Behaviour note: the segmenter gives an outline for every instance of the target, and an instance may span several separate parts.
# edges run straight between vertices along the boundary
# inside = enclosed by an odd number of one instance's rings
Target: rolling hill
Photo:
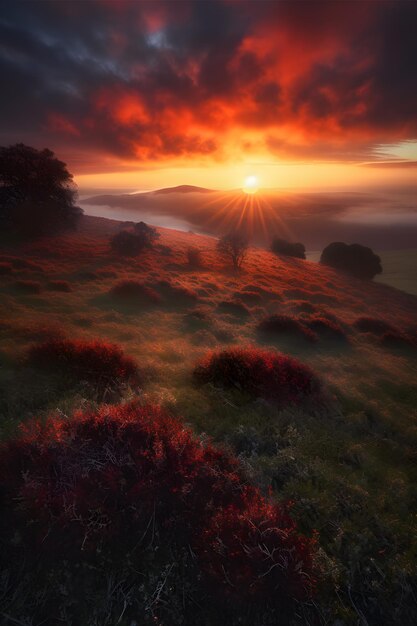
[[[36,415],[58,414],[69,417],[75,409],[96,406],[99,400],[84,378],[74,387],[56,372],[48,375],[26,361],[28,348],[46,341],[67,338],[84,342],[96,339],[115,343],[140,366],[143,377],[139,386],[126,387],[120,402],[136,399],[143,405],[158,404],[175,417],[180,415],[197,436],[233,451],[246,471],[248,481],[277,500],[292,502],[292,514],[305,534],[317,533],[321,579],[312,610],[315,623],[357,624],[360,614],[369,625],[412,624],[417,614],[414,593],[417,575],[411,554],[417,548],[414,521],[417,435],[416,394],[416,329],[417,298],[380,283],[358,281],[312,262],[275,256],[266,250],[251,248],[241,271],[236,274],[216,250],[216,241],[210,237],[160,228],[157,244],[135,259],[113,256],[108,239],[124,227],[120,222],[85,216],[78,232],[25,244],[4,246],[0,262],[0,425],[2,440],[15,436],[18,425]],[[213,351],[241,348],[281,351],[310,367],[324,389],[321,401],[281,407],[262,397],[254,397],[240,385],[228,389],[217,383],[196,385],[192,374],[197,363]],[[198,250],[201,264],[194,266],[188,262],[188,249]]]

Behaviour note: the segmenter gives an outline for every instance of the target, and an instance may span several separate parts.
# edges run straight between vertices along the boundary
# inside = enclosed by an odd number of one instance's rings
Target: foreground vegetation
[[[235,598],[227,623],[262,624],[413,624],[416,620],[416,413],[416,298],[385,286],[351,279],[328,268],[259,250],[250,250],[240,271],[235,272],[221,259],[212,239],[160,229],[160,238],[136,258],[122,258],[110,249],[109,239],[120,231],[120,223],[83,217],[80,232],[8,247],[0,260],[0,296],[3,313],[0,322],[0,425],[3,442],[17,440],[3,449],[3,538],[2,615],[26,624],[81,622],[72,600],[87,586],[89,613],[81,623],[139,623],[156,618],[160,624],[224,623],[225,589]],[[130,560],[109,569],[115,557],[96,548],[103,543],[133,550],[133,533],[117,532],[117,519],[93,499],[92,484],[107,492],[104,502],[118,512],[129,482],[122,465],[115,464],[105,439],[113,419],[116,423],[112,441],[118,441],[119,415],[156,429],[180,417],[185,427],[171,426],[180,438],[185,437],[196,454],[216,454],[219,481],[228,462],[257,502],[249,514],[236,517],[220,506],[218,520],[203,512],[201,519],[175,507],[189,506],[190,500],[176,491],[155,498],[155,483],[140,502],[156,502],[178,516],[174,534],[192,518],[193,532],[204,533],[204,545],[213,546],[233,526],[230,549],[241,558],[242,543],[247,546],[247,521],[273,519],[273,511],[285,511],[284,523],[294,526],[294,545],[303,538],[312,554],[311,587],[288,587],[290,577],[285,577],[278,606],[271,606],[270,578],[248,609],[254,579],[232,579],[244,567],[216,549],[202,552],[198,537],[173,548],[164,528],[154,527],[161,544],[144,539],[140,580],[125,572]],[[264,389],[268,362],[289,364],[309,385],[299,402],[286,393],[278,401]],[[4,538],[11,528],[20,530],[10,538],[7,550],[18,550],[28,540],[39,587],[29,589],[31,580],[10,569],[10,563],[24,567],[5,550]],[[211,492],[190,481],[185,493],[194,493],[192,508],[208,505]],[[24,536],[29,518],[51,530],[34,550],[35,533]],[[46,425],[27,436],[17,435],[21,423],[29,424],[34,416]],[[166,443],[149,448],[152,465],[159,454],[173,462]],[[52,494],[62,498],[59,480],[68,485],[66,508],[59,502],[50,508]],[[59,585],[52,584],[57,555],[69,565],[59,571]],[[64,558],[60,551],[72,550],[77,544],[82,562]],[[95,460],[94,481],[86,480],[90,454]],[[47,465],[32,465],[42,444]],[[94,507],[62,520],[56,512],[80,512],[79,506]],[[98,532],[92,554],[86,527]],[[106,543],[108,524],[101,515],[111,520],[114,542]],[[225,358],[239,369],[224,377]],[[39,492],[40,466],[49,478]],[[119,403],[120,408],[99,409],[103,402]],[[106,579],[96,576],[96,567],[112,576]],[[15,471],[10,455],[24,465]],[[83,460],[82,440],[91,448]],[[75,543],[61,544],[61,532]],[[12,497],[18,490],[22,496],[18,503]],[[90,433],[81,437],[79,427]]]

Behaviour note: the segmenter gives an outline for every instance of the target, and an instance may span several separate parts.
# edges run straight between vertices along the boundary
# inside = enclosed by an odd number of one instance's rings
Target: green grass
[[[321,623],[341,626],[362,624],[387,626],[416,623],[416,547],[417,474],[416,355],[411,350],[394,353],[381,348],[376,339],[356,332],[351,324],[361,315],[381,316],[404,329],[415,320],[416,304],[404,294],[396,294],[380,285],[359,284],[315,264],[277,259],[265,251],[253,251],[242,273],[235,276],[217,260],[212,240],[164,231],[160,241],[174,249],[169,263],[154,251],[133,262],[111,259],[106,244],[110,227],[102,224],[100,233],[89,232],[73,236],[56,263],[32,251],[34,260],[44,265],[43,273],[24,269],[0,278],[0,438],[11,437],[21,421],[56,410],[70,416],[73,410],[97,401],[92,391],[82,384],[70,390],[64,379],[29,370],[23,359],[28,346],[55,333],[86,339],[97,337],[118,343],[137,361],[145,376],[142,392],[126,389],[124,401],[138,395],[142,402],[159,402],[192,426],[196,432],[232,449],[242,460],[250,479],[275,498],[294,501],[293,512],[304,531],[318,530],[325,581],[317,599]],[[236,391],[228,392],[208,385],[198,388],[192,382],[193,365],[211,348],[259,343],[256,326],[267,313],[292,313],[291,298],[284,293],[294,288],[305,290],[306,297],[320,312],[337,314],[347,333],[348,345],[305,344],[286,338],[265,345],[288,352],[313,367],[325,384],[325,401],[321,405],[281,409]],[[126,307],[107,294],[115,282],[126,277],[151,282],[156,289],[159,279],[168,279],[197,291],[204,289],[195,305],[185,305],[173,300],[152,308]],[[270,296],[250,308],[248,320],[217,313],[217,302],[230,299],[246,285],[261,286]],[[43,292],[37,296],[27,296],[13,292],[12,283],[18,279],[38,280],[45,286],[49,280],[70,280],[72,293]],[[186,264],[186,250],[190,244],[200,247],[208,271],[190,271]],[[203,326],[190,323],[184,316],[196,307],[208,315]],[[89,280],[76,278],[80,271],[111,271],[115,275]],[[336,299],[332,308],[315,295],[322,290]],[[15,248],[8,251],[19,256],[32,253]]]

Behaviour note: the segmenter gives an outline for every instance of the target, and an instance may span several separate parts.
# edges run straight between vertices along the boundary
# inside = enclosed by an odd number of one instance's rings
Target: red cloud
[[[47,126],[55,138],[60,133],[73,148],[100,151],[115,158],[148,161],[179,157],[235,158],[243,152],[268,152],[289,158],[369,159],[379,144],[417,138],[417,86],[413,61],[417,56],[417,45],[413,25],[417,20],[417,7],[414,3],[286,2],[243,3],[214,0],[207,2],[103,2],[37,4],[38,18],[30,40],[20,32],[3,37],[4,44],[19,60],[19,71],[6,73],[7,83],[14,80],[20,101],[25,103],[24,92],[32,85],[30,76],[20,76],[23,60],[37,73],[37,105],[27,110],[27,119],[32,119],[31,128],[43,129],[46,109]],[[13,106],[2,118],[16,121],[16,129],[23,127]],[[53,48],[44,41],[60,41]]]

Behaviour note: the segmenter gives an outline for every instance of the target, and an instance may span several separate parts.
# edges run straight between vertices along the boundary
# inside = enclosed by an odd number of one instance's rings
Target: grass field
[[[215,239],[163,229],[157,246],[136,259],[120,259],[110,254],[108,238],[120,229],[120,223],[86,216],[78,233],[4,249],[0,264],[0,430],[3,440],[13,436],[20,422],[54,411],[69,417],[74,409],[98,403],[98,396],[84,382],[74,387],[57,375],[47,375],[25,362],[28,347],[49,338],[105,339],[118,344],[138,363],[145,376],[140,386],[125,389],[123,401],[137,397],[143,403],[156,403],[184,419],[196,433],[232,450],[246,467],[250,480],[275,498],[294,501],[293,512],[302,530],[309,534],[318,530],[323,579],[315,602],[316,624],[411,625],[417,621],[416,591],[417,418],[416,297],[382,284],[351,279],[316,263],[275,256],[269,252],[252,248],[240,274],[233,272],[215,250]],[[284,351],[310,366],[323,382],[324,392],[320,404],[281,408],[236,389],[228,391],[211,384],[197,387],[191,378],[196,362],[213,349],[251,345]],[[314,328],[315,340],[310,342],[301,332],[259,333],[258,324],[272,313],[295,318],[303,328]],[[415,252],[383,254],[386,282],[414,290],[401,274]],[[118,298],[112,289],[117,282],[137,280],[159,296],[153,301],[134,302]],[[362,333],[355,322],[364,316],[390,324],[393,341],[386,341],[378,330]],[[189,246],[199,249],[203,262],[202,268],[191,268],[186,261]],[[313,323],[317,316],[337,325],[338,337]]]

